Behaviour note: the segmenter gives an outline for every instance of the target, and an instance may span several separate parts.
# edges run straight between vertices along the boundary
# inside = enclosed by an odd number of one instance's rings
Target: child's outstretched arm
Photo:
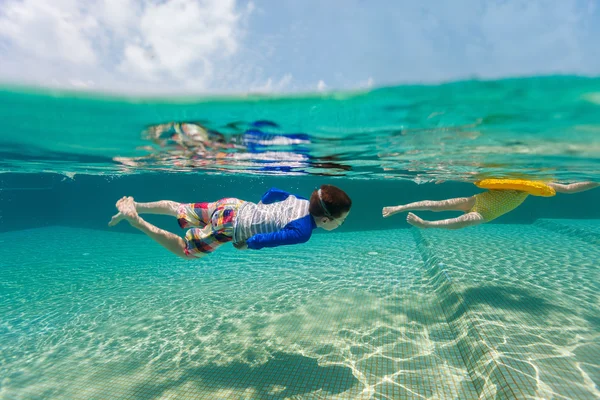
[[[280,230],[275,232],[262,234],[257,234],[247,239],[246,244],[248,248],[258,250],[267,247],[275,247],[283,245],[288,245],[304,243],[311,237],[312,227],[309,218],[313,218],[309,216],[308,217],[297,220],[290,223]]]
[[[570,194],[577,193],[589,190],[600,186],[600,183],[588,181],[589,182],[581,182],[565,185],[551,182],[546,184],[551,187],[558,193],[563,193]]]

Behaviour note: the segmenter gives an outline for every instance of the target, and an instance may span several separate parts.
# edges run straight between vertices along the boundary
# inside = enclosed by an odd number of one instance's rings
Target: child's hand
[[[242,242],[233,243],[233,245],[236,249],[240,250],[244,250],[248,249],[248,247],[246,241],[242,241]]]

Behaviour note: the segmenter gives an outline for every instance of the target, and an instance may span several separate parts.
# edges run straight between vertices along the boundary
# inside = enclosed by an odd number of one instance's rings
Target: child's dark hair
[[[328,217],[339,218],[344,212],[348,212],[351,208],[352,202],[348,195],[343,190],[331,185],[322,185],[320,188],[320,196],[319,194],[319,190],[314,190],[310,198],[309,213],[316,217],[320,217],[324,216]]]

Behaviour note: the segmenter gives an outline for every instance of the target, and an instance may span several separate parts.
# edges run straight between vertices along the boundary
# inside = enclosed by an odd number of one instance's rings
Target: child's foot
[[[124,219],[124,215],[120,212],[119,212],[113,216],[108,224],[111,227],[116,225]],[[118,209],[120,203],[121,203],[128,197],[124,196],[116,202],[115,206]]]
[[[384,218],[386,218],[400,212],[402,212],[402,208],[400,207],[384,207],[382,211],[382,214]]]
[[[125,219],[130,219],[121,210],[121,208],[127,206],[124,204],[130,202],[133,206],[134,215],[132,215],[130,211],[129,214],[133,219],[137,219],[138,215],[135,209],[135,203],[132,197],[128,197],[124,196],[119,200],[117,201],[116,206],[119,212],[113,216],[108,224],[111,227],[116,225],[120,222]]]
[[[124,216],[119,212],[112,217],[108,224],[109,227],[111,227],[116,225],[124,219]]]
[[[408,213],[407,218],[407,222],[411,225],[420,228],[426,228],[428,227],[426,221],[425,221],[414,214],[412,213]]]
[[[139,218],[135,207],[135,203],[133,197],[129,197],[122,199],[116,204],[120,214],[122,215],[121,219],[126,219],[130,224],[134,225],[138,222]]]

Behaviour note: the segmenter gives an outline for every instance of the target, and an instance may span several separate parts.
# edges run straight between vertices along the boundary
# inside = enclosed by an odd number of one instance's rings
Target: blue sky
[[[1,82],[119,92],[149,93],[297,92],[363,88],[403,83],[430,83],[476,77],[484,79],[558,73],[596,76],[600,74],[600,0],[590,0],[303,0],[0,0],[0,78]]]

